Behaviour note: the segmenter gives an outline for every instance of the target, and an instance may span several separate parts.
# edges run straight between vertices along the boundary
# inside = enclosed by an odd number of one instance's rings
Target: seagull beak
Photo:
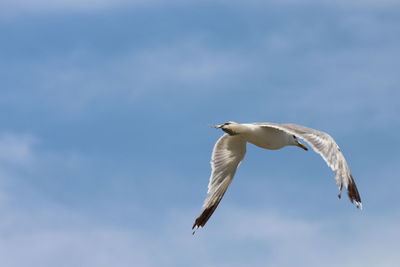
[[[299,142],[298,141],[295,145],[307,151],[308,151],[308,148],[304,145]]]
[[[210,127],[217,128],[222,128],[223,125],[210,125]]]

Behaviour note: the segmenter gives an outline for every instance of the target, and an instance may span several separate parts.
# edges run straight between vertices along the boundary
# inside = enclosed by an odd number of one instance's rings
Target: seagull
[[[286,146],[297,146],[307,151],[308,147],[299,142],[298,138],[302,139],[318,153],[335,173],[335,179],[339,189],[338,197],[341,198],[341,193],[343,186],[347,189],[349,199],[357,208],[362,209],[362,202],[354,180],[346,161],[339,147],[331,136],[324,132],[294,124],[281,124],[265,122],[257,123],[247,123],[241,124],[231,121],[220,125],[213,125],[214,128],[222,129],[225,133],[222,137],[220,137],[214,146],[212,154],[211,166],[212,170],[208,186],[208,195],[204,202],[202,212],[196,219],[192,228],[194,234],[197,229],[203,227],[214,212],[232,181],[236,171],[245,156],[247,142],[251,143],[257,146],[265,149],[274,150],[280,149]]]

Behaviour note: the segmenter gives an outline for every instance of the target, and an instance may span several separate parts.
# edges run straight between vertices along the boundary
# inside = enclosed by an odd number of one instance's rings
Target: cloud
[[[37,143],[37,139],[31,135],[27,134],[18,134],[10,132],[0,132],[0,202],[1,202],[0,206],[7,201],[9,196],[6,189],[13,180],[13,179],[19,172],[30,169],[33,165],[35,161],[33,150],[33,146]]]
[[[33,154],[32,147],[37,141],[34,137],[30,135],[9,133],[10,132],[0,132],[0,167],[11,164],[20,166],[25,165],[25,166],[32,163],[34,159]]]
[[[377,266],[381,264],[394,267],[400,259],[397,251],[400,232],[394,222],[398,222],[399,210],[393,206],[386,210],[366,207],[362,212],[355,210],[308,216],[292,210],[283,203],[280,209],[269,209],[262,205],[248,207],[244,205],[234,206],[224,203],[204,229],[197,231],[196,236],[191,235],[190,227],[199,207],[185,207],[168,203],[159,202],[161,213],[154,209],[146,212],[142,210],[127,210],[128,206],[139,205],[149,209],[143,202],[144,197],[139,194],[120,207],[113,205],[112,209],[125,209],[122,213],[133,212],[132,221],[123,222],[121,215],[112,214],[110,207],[103,206],[104,202],[97,201],[102,217],[89,209],[80,209],[47,194],[40,187],[27,184],[13,191],[7,186],[2,188],[7,198],[1,198],[0,245],[0,256],[4,264],[11,267],[20,267],[28,265],[43,266],[69,266],[82,264],[89,267],[115,265],[122,266],[232,266],[333,266]],[[68,176],[54,181],[64,188],[59,194],[67,193],[70,198],[80,198],[62,180],[68,179],[68,183],[78,183],[71,186],[87,187],[81,182],[88,170],[87,162],[69,160],[69,154],[60,151],[50,153],[36,147],[40,140],[30,134],[9,133],[1,133],[0,144],[10,152],[10,158],[0,157],[0,166],[9,166],[0,170],[9,175],[8,183],[32,178],[24,176],[25,162],[35,170],[40,169],[42,174],[52,173],[51,166]],[[382,182],[387,183],[384,176],[393,174],[396,164],[390,164],[377,171]],[[183,188],[174,183],[175,189],[168,189],[169,194],[177,194]],[[116,199],[117,195],[101,194],[102,198]],[[85,205],[85,199],[79,199],[79,206]],[[99,194],[98,184],[94,186]],[[71,176],[78,176],[74,181]],[[86,196],[91,194],[85,190]]]
[[[163,85],[176,86],[175,88],[169,88],[170,91],[176,91],[198,90],[197,84],[205,84],[216,83],[229,77],[240,74],[248,65],[246,59],[229,49],[220,49],[207,45],[207,41],[200,36],[196,36],[183,39],[177,40],[170,44],[166,44],[152,49],[148,49],[135,53],[126,59],[125,64],[120,65],[124,71],[126,77],[132,77],[131,84],[133,90],[137,91],[144,90],[148,95],[149,91],[159,90],[165,90]],[[207,88],[202,88],[202,90],[207,90]]]
[[[81,10],[85,11],[94,10],[94,11],[112,7],[117,7],[121,5],[126,5],[131,1],[123,0],[117,0],[113,1],[109,0],[65,0],[52,1],[46,0],[37,0],[33,1],[29,0],[5,0],[0,4],[0,8],[2,8],[2,13],[6,11],[9,12],[19,12],[24,13],[29,12],[38,13],[47,12],[53,10],[64,10],[77,11]],[[135,0],[134,3],[143,3],[143,1],[139,0]]]
[[[93,104],[100,105],[113,101],[132,102],[140,102],[143,96],[148,96],[167,91],[171,93],[182,92],[209,92],[207,86],[225,83],[229,83],[230,77],[237,75],[249,66],[247,60],[231,49],[220,49],[208,45],[201,35],[194,34],[161,45],[139,48],[131,48],[114,57],[102,57],[99,63],[91,60],[97,56],[94,52],[83,48],[65,52],[64,56],[55,55],[44,61],[36,61],[29,64],[29,68],[26,72],[26,80],[29,84],[30,89],[27,93],[24,86],[9,93],[3,92],[9,103],[18,100],[21,105],[37,107],[36,103],[31,101],[27,94],[36,99],[40,98],[44,103],[43,108],[50,109],[54,112],[60,111],[69,115],[80,114]],[[20,69],[10,70],[18,75]]]
[[[133,230],[116,228],[103,225],[88,220],[81,215],[69,212],[65,207],[55,205],[51,206],[45,205],[31,211],[10,209],[1,212],[3,219],[0,225],[0,254],[3,264],[12,267],[20,267],[28,265],[43,266],[75,266],[79,265],[92,266],[104,266],[117,265],[122,267],[137,264],[141,266],[152,266],[152,255],[146,240]],[[147,246],[147,250],[142,249],[143,245]]]
[[[110,35],[101,37],[89,28],[90,34],[73,37],[83,41],[47,50],[46,39],[34,44],[47,52],[33,52],[9,65],[4,61],[3,68],[16,79],[9,79],[8,91],[2,90],[0,99],[7,127],[25,129],[32,127],[42,136],[14,131],[0,133],[0,253],[3,264],[12,267],[32,265],[44,266],[160,266],[394,266],[399,262],[398,249],[399,229],[392,223],[399,220],[399,211],[392,199],[396,194],[397,158],[392,158],[387,166],[378,162],[388,162],[394,147],[386,137],[398,120],[397,94],[397,39],[388,38],[398,25],[391,18],[374,13],[332,12],[330,8],[316,10],[327,20],[307,20],[314,11],[267,21],[264,13],[254,20],[247,18],[254,13],[236,13],[234,18],[221,16],[220,24],[204,25],[202,20],[193,28],[180,28],[178,33],[170,33],[160,39],[144,38],[142,46],[136,45],[137,39],[120,39],[129,43],[117,52],[96,46]],[[192,237],[190,227],[201,203],[191,208],[191,193],[203,171],[207,180],[210,147],[202,148],[206,138],[191,140],[191,136],[204,136],[202,132],[194,131],[200,116],[205,120],[218,120],[223,112],[226,116],[256,119],[277,118],[311,122],[310,126],[324,125],[336,131],[351,131],[358,144],[370,141],[371,133],[364,131],[360,134],[360,126],[379,128],[379,133],[364,154],[348,158],[365,166],[365,179],[359,174],[357,180],[367,203],[362,214],[346,203],[351,211],[326,210],[319,202],[304,209],[307,214],[294,210],[296,206],[277,194],[263,198],[263,187],[276,188],[289,181],[268,182],[261,170],[257,181],[246,188],[238,187],[244,192],[255,192],[263,199],[275,199],[275,203],[247,205],[245,199],[237,197],[238,206],[230,207],[224,203],[206,227]],[[95,11],[136,5],[122,1],[69,1],[49,2],[40,0],[35,2],[7,1],[0,4],[20,14],[60,11]],[[274,156],[299,167],[303,163],[302,159],[293,160],[283,153],[275,152]],[[294,183],[306,190],[312,181],[299,179],[284,188],[291,193]],[[149,16],[160,24],[176,27],[175,22]],[[279,180],[280,165],[269,167],[276,172],[267,178]],[[68,21],[55,28],[76,32]],[[325,197],[313,182],[313,198]],[[160,124],[167,137],[156,143],[147,141],[160,139]],[[334,181],[327,178],[336,205]],[[329,170],[319,157],[317,163],[330,175]],[[287,12],[279,7],[272,11],[280,15]],[[31,35],[46,32],[39,26]],[[206,171],[195,162],[201,157]],[[208,12],[196,9],[201,19]],[[145,128],[135,122],[140,119],[146,121]],[[264,206],[277,206],[280,210],[270,210]],[[163,2],[151,0],[147,6]],[[159,108],[166,102],[171,109]],[[27,31],[21,30],[16,35],[25,35]],[[154,26],[156,33],[164,27]],[[264,3],[253,1],[253,7]],[[293,168],[293,172],[300,173],[300,168]],[[188,114],[183,121],[179,115]],[[175,132],[183,124],[184,130]],[[164,14],[174,18],[169,11]]]
[[[390,216],[383,220],[370,215],[361,216],[355,215],[336,217],[332,222],[303,217],[299,218],[280,212],[262,209],[245,210],[231,207],[218,214],[218,218],[192,236],[187,223],[192,216],[186,211],[171,211],[156,228],[121,227],[117,224],[105,224],[87,216],[70,212],[63,206],[44,206],[40,211],[36,210],[21,212],[10,210],[4,213],[6,220],[0,224],[0,254],[3,263],[11,267],[21,267],[29,264],[44,266],[69,266],[79,264],[87,266],[108,266],[112,264],[120,266],[188,266],[247,266],[294,266],[352,266],[395,266],[400,259],[397,252],[397,241],[400,236],[400,232],[395,224],[389,221],[396,221],[396,216]]]
[[[188,95],[208,96],[210,106],[221,106],[221,110],[227,110],[220,98],[238,98],[252,102],[252,115],[246,110],[234,115],[246,118],[259,116],[265,121],[265,114],[270,114],[284,106],[288,112],[271,115],[282,121],[298,121],[311,126],[318,120],[321,124],[314,124],[329,130],[329,124],[337,119],[337,124],[346,123],[341,119],[346,116],[348,124],[340,129],[358,129],[358,127],[345,127],[356,122],[362,125],[378,125],[386,128],[389,121],[398,121],[396,100],[398,79],[395,71],[399,66],[393,55],[397,54],[398,40],[390,37],[398,24],[389,17],[383,20],[373,12],[360,11],[355,13],[351,11],[333,12],[328,8],[320,8],[318,17],[299,12],[284,20],[272,17],[266,20],[258,13],[243,28],[238,26],[244,23],[241,16],[228,17],[229,23],[233,22],[238,31],[225,31],[232,26],[222,20],[220,28],[204,26],[197,21],[195,27],[185,28],[186,20],[180,21],[179,34],[172,31],[160,39],[154,39],[143,30],[134,29],[144,36],[143,45],[138,45],[136,38],[124,38],[120,40],[129,44],[116,53],[111,49],[84,46],[85,43],[107,42],[94,33],[84,37],[84,41],[73,43],[64,50],[49,51],[44,58],[24,59],[24,72],[18,64],[14,67],[4,66],[16,79],[23,75],[23,90],[13,89],[3,97],[5,105],[14,101],[23,106],[38,109],[30,99],[34,98],[44,103],[43,109],[69,117],[102,109],[114,101],[136,106],[150,98],[158,104],[164,101],[166,93],[180,99],[187,96],[189,102],[195,102]],[[151,20],[164,19],[165,28],[150,23],[149,27],[157,32],[176,27],[175,21],[162,15]],[[280,8],[273,7],[277,14],[285,14]],[[120,24],[118,28],[127,26]]]
[[[81,172],[81,179],[87,166],[79,165],[80,160],[75,157],[71,157],[69,153],[41,151],[37,148],[39,139],[30,134],[24,134],[12,132],[0,132],[0,212],[0,256],[3,264],[12,267],[20,267],[28,265],[43,266],[75,266],[79,265],[92,266],[109,266],[115,264],[119,266],[130,266],[134,263],[138,263],[142,266],[149,266],[152,258],[150,252],[142,250],[141,246],[145,238],[139,238],[140,234],[131,229],[123,229],[99,224],[91,218],[87,218],[85,214],[70,207],[46,192],[41,186],[48,187],[52,182],[43,183],[43,179],[46,173],[53,173],[52,166],[61,171],[67,176],[71,174],[71,169]],[[73,193],[60,177],[54,182],[70,192],[62,192],[69,194]],[[72,177],[66,177],[70,182]],[[56,177],[51,177],[53,181]]]
[[[400,232],[391,221],[395,221],[396,215],[381,219],[377,216],[360,214],[344,215],[334,218],[330,221],[304,217],[296,218],[287,214],[283,211],[278,212],[257,209],[247,210],[241,210],[236,208],[218,216],[224,216],[223,220],[219,219],[218,227],[211,226],[196,234],[206,235],[210,242],[209,250],[217,250],[218,245],[214,246],[210,244],[218,239],[224,239],[227,245],[220,249],[221,257],[225,256],[223,250],[233,250],[233,246],[241,256],[237,256],[236,263],[225,257],[225,265],[245,266],[245,258],[251,266],[339,266],[378,266],[383,263],[387,266],[395,266],[400,258],[395,251],[399,248],[395,243]],[[216,237],[215,239],[204,233],[211,230]]]
[[[2,19],[16,17],[20,17],[25,14],[44,14],[52,12],[96,12],[113,9],[132,8],[146,8],[163,7],[167,8],[172,5],[193,6],[207,4],[216,4],[221,5],[239,6],[247,8],[255,8],[266,7],[271,5],[290,6],[315,5],[320,5],[365,8],[384,7],[398,7],[400,3],[396,0],[375,0],[353,1],[353,2],[342,0],[337,1],[329,0],[303,0],[299,1],[289,0],[277,1],[279,0],[267,1],[255,0],[247,1],[245,5],[239,1],[233,1],[219,0],[215,1],[205,0],[193,0],[189,1],[175,0],[171,1],[161,0],[136,0],[132,1],[126,0],[60,0],[56,1],[44,0],[3,0],[0,4]]]

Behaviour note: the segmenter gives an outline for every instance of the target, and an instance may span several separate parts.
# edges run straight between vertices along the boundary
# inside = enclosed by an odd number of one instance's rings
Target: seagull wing
[[[286,124],[264,123],[253,123],[256,125],[278,129],[290,134],[294,135],[304,140],[312,147],[314,151],[321,155],[327,164],[335,173],[335,179],[341,193],[343,184],[347,190],[350,201],[355,203],[357,208],[362,208],[361,199],[354,180],[343,154],[333,138],[327,133],[295,124]],[[341,195],[339,192],[339,199]]]
[[[195,229],[203,227],[211,216],[217,207],[225,193],[228,187],[232,181],[238,166],[244,158],[246,151],[246,141],[240,136],[232,136],[228,134],[224,134],[215,144],[212,154],[211,166],[212,170],[208,187],[208,195],[203,205],[203,209],[199,217],[194,222],[192,229]]]

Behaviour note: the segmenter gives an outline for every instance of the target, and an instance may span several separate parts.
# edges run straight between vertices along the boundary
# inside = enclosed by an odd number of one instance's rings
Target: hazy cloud
[[[43,14],[51,12],[96,12],[105,10],[109,10],[113,8],[142,8],[165,7],[173,5],[190,5],[215,4],[242,6],[244,2],[235,1],[217,0],[219,1],[201,0],[184,1],[180,0],[167,1],[165,0],[136,0],[132,1],[126,0],[59,0],[55,1],[43,0],[3,0],[0,4],[0,8],[3,19],[19,16],[26,14]],[[342,0],[338,1],[328,0],[303,0],[299,1],[287,0],[280,1],[276,0],[266,2],[259,0],[246,1],[246,8],[251,7],[265,7],[271,5],[277,5],[286,6],[293,5],[297,6],[306,5],[319,5],[338,6],[363,8],[386,7],[399,7],[399,1],[395,0],[382,0],[348,1]]]
[[[13,164],[21,166],[25,166],[30,164],[34,159],[32,148],[34,144],[38,141],[32,136],[23,134],[16,134],[8,132],[0,132],[0,167],[6,165]]]
[[[122,228],[115,225],[104,225],[78,214],[66,213],[61,205],[35,215],[33,211],[15,216],[14,211],[4,214],[17,220],[13,227],[5,227],[4,222],[0,225],[2,232],[7,231],[7,235],[2,235],[0,242],[2,260],[7,266],[16,267],[33,264],[45,267],[54,265],[67,266],[82,264],[86,266],[108,266],[113,263],[122,266],[188,266],[244,266],[248,264],[255,266],[271,265],[276,266],[339,266],[377,266],[381,264],[390,267],[395,267],[399,260],[397,241],[400,236],[400,232],[394,224],[372,217],[365,221],[355,215],[348,218],[342,216],[330,222],[304,218],[296,218],[267,210],[257,209],[246,211],[235,208],[219,214],[219,219],[209,226],[192,236],[184,220],[189,221],[187,212],[173,213],[160,224],[156,233],[149,232],[154,230],[135,228]],[[60,218],[57,221],[62,223],[54,223],[54,218]],[[231,250],[240,252],[232,255]]]

